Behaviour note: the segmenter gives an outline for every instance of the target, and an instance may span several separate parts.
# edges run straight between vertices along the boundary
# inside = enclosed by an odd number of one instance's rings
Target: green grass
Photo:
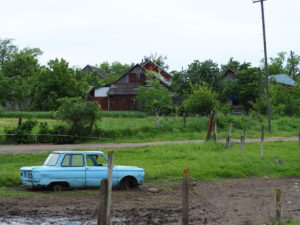
[[[183,119],[180,117],[161,117],[161,125],[158,129],[155,124],[155,118],[149,116],[147,117],[129,118],[117,117],[104,117],[100,120],[96,122],[96,127],[101,130],[101,140],[100,139],[87,139],[84,141],[88,143],[137,142],[173,140],[200,139],[205,139],[207,130],[208,118],[204,117],[192,117],[187,119],[187,123],[185,128],[183,128]],[[300,130],[300,118],[291,117],[273,118],[272,125],[273,129],[272,134],[265,132],[265,137],[281,137],[296,136]],[[250,126],[246,131],[246,137],[251,138],[260,137],[260,124],[258,120],[252,119]],[[13,127],[17,126],[18,120],[17,118],[0,118],[0,134],[4,134],[4,127]],[[228,123],[225,118],[220,118],[218,125],[218,138],[224,138],[227,136],[228,128]],[[239,138],[242,132],[240,122],[235,122],[232,133],[233,138]],[[50,128],[61,123],[60,121],[52,119],[38,119],[39,122],[46,121],[49,125]],[[99,133],[95,133],[90,136],[100,137]],[[36,126],[33,131],[35,133],[39,130]],[[0,137],[0,143],[4,141],[4,137]],[[266,119],[264,124],[267,125]]]
[[[183,168],[190,168],[191,172],[191,177],[195,179],[206,179],[208,180],[230,178],[243,178],[251,176],[266,176],[274,178],[300,176],[300,156],[297,142],[274,142],[265,144],[265,158],[260,160],[259,144],[254,143],[246,144],[246,149],[244,153],[241,153],[237,144],[230,150],[225,149],[223,144],[207,143],[157,146],[137,148],[130,148],[115,150],[115,164],[124,165],[136,165],[144,168],[146,172],[146,181],[155,181],[174,180],[181,179]],[[24,166],[41,165],[49,153],[40,154],[0,155],[0,163],[1,167],[0,174],[0,186],[7,186],[20,185],[19,174],[19,167]],[[277,156],[283,163],[278,165],[274,162]]]
[[[55,112],[53,111],[44,112],[40,111],[10,111],[0,110],[0,118],[17,118],[21,117],[26,118],[35,118],[54,119],[55,117]],[[148,115],[146,113],[135,111],[101,111],[100,113],[102,117],[112,117],[131,118],[140,118],[145,117]]]

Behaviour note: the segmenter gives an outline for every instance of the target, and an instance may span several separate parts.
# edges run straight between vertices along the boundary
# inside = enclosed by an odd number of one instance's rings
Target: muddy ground
[[[262,224],[274,220],[275,210],[275,188],[281,188],[282,192],[282,214],[284,220],[300,220],[300,178],[273,179],[263,178],[251,178],[249,179],[241,179],[221,181],[193,181],[192,189],[190,193],[190,224]],[[21,223],[26,224],[96,224],[96,218],[95,213],[98,202],[98,190],[93,190],[89,191],[85,194],[78,194],[78,191],[74,190],[66,193],[55,193],[47,191],[39,191],[39,195],[34,197],[16,198],[5,198],[0,196],[0,224],[16,224]],[[181,224],[181,182],[161,182],[159,183],[147,183],[139,189],[127,191],[114,190],[112,197],[112,224]],[[147,190],[153,187],[161,190],[157,193],[152,193]],[[72,221],[77,223],[65,222],[67,221]]]

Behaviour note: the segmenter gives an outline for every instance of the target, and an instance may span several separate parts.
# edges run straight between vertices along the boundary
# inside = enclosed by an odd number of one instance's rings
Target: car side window
[[[107,164],[107,162],[105,158],[103,156],[99,155],[87,155],[87,166],[104,166],[102,165]]]
[[[83,155],[81,154],[66,154],[64,157],[64,158],[61,165],[63,167],[80,167],[84,166]]]

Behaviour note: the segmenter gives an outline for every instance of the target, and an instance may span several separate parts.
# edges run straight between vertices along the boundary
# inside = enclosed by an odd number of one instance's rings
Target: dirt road
[[[15,154],[30,153],[39,153],[51,151],[56,150],[62,150],[85,149],[90,149],[88,150],[97,149],[97,150],[104,149],[114,149],[132,147],[155,146],[160,145],[173,144],[196,143],[200,143],[204,140],[182,140],[180,141],[165,141],[155,142],[133,143],[107,144],[66,144],[62,145],[44,144],[40,144],[18,145],[0,145],[0,154],[6,154],[11,153]],[[299,137],[272,137],[268,138],[264,138],[266,142],[277,141],[297,141]],[[258,138],[246,139],[246,142],[250,143],[251,142],[258,142],[261,140]],[[239,139],[233,139],[232,142],[239,142]],[[226,142],[222,138],[219,142]]]
[[[282,192],[282,214],[284,220],[300,220],[300,178],[273,179],[261,178],[250,178],[248,179],[241,179],[221,181],[194,181],[192,189],[190,193],[190,224],[208,224],[212,225],[227,224],[264,224],[274,220],[275,212],[274,201],[275,195],[274,188],[281,188]],[[9,221],[23,221],[22,224],[68,224],[65,221],[73,221],[69,224],[96,224],[95,212],[98,202],[98,190],[94,190],[83,193],[74,190],[63,193],[56,193],[44,191],[40,191],[38,195],[28,197],[16,198],[5,198],[0,196],[0,224],[10,224]],[[138,190],[124,191],[113,191],[112,200],[112,224],[129,224],[152,225],[165,224],[170,225],[181,224],[181,182],[161,182],[151,184],[147,183]],[[148,191],[151,186],[161,190],[157,193],[151,193]],[[45,223],[46,219],[49,223]]]

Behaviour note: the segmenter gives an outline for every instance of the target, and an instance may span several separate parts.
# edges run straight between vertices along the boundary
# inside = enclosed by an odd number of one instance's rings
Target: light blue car
[[[99,187],[102,179],[107,178],[107,167],[108,158],[103,152],[99,151],[55,151],[50,154],[46,160],[43,166],[24,167],[20,168],[20,175],[23,185],[31,187],[49,187],[55,191],[60,191],[66,188]],[[131,166],[118,166],[113,166],[112,181],[113,187],[117,187],[125,190],[136,187],[144,182],[144,169],[142,168]]]

